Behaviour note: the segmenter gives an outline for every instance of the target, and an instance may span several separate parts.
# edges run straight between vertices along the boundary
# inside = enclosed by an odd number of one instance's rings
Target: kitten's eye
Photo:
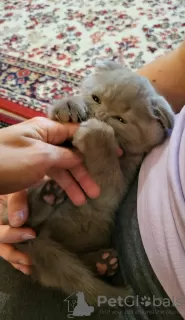
[[[99,97],[95,95],[92,95],[93,100],[99,104],[101,104],[101,101]]]
[[[160,118],[161,115],[158,109],[154,109],[154,115],[159,118]]]
[[[113,118],[121,122],[122,123],[126,124],[126,122],[123,118],[119,117],[115,117]]]

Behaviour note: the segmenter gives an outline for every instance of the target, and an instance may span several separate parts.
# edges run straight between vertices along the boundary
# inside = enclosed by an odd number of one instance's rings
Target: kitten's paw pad
[[[52,107],[48,109],[48,115],[50,119],[60,122],[65,123],[73,122],[74,123],[79,123],[86,120],[87,118],[87,108],[84,102],[81,97],[77,96],[73,96],[71,97],[65,98],[59,101]]]
[[[97,144],[98,145],[100,149],[101,145],[104,149],[105,147],[105,141],[109,142],[110,144],[110,140],[114,139],[115,142],[114,132],[113,128],[108,125],[107,124],[96,119],[90,119],[87,121],[82,123],[79,128],[76,132],[73,139],[73,144],[80,152],[84,153],[84,152],[89,145],[91,148],[96,148]]]
[[[112,276],[117,272],[119,264],[118,263],[118,257],[117,252],[113,249],[108,249],[110,250],[103,251],[100,253],[100,257],[97,263],[96,264],[97,271],[99,275],[104,276]]]
[[[41,197],[45,202],[51,206],[60,204],[61,203],[65,200],[66,195],[65,193],[56,182],[52,180],[48,180],[45,184],[41,192]]]

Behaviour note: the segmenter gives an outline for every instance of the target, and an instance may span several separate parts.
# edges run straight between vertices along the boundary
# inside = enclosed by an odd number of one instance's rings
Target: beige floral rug
[[[86,0],[49,0],[45,1],[39,0],[1,0],[0,6],[0,127],[6,126],[26,118],[45,113],[45,108],[56,99],[77,90],[80,81],[83,76],[90,73],[97,60],[106,59],[124,59],[127,65],[135,70],[157,57],[174,48],[183,40],[185,31],[185,0],[179,0]]]

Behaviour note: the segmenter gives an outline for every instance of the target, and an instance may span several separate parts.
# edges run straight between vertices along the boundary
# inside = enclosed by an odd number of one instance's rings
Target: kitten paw
[[[68,123],[70,122],[75,123],[79,123],[86,120],[87,118],[87,108],[83,100],[80,96],[70,96],[72,97],[64,98],[60,100],[53,106],[48,109],[48,117],[53,120],[56,121],[64,123]]]
[[[100,276],[114,276],[118,269],[118,256],[117,252],[113,249],[108,249],[110,250],[101,251],[99,260],[97,261],[96,265],[97,271]]]
[[[46,182],[41,192],[41,195],[40,195],[42,199],[43,200],[48,204],[51,206],[60,204],[61,203],[65,200],[66,196],[65,192],[64,192],[56,182],[52,180],[50,180]]]
[[[82,123],[79,128],[76,132],[73,139],[73,145],[82,153],[86,153],[88,149],[92,152],[96,149],[101,149],[99,150],[105,149],[109,150],[110,149],[106,147],[111,144],[111,141],[114,141],[115,146],[116,145],[113,128],[108,125],[105,123],[93,118],[94,119],[90,119],[87,121]]]

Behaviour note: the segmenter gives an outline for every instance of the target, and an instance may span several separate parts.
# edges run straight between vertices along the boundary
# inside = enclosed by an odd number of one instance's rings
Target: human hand
[[[85,201],[85,196],[82,190],[91,198],[99,197],[100,189],[89,175],[82,163],[83,159],[80,155],[75,153],[68,149],[57,146],[61,144],[66,140],[72,137],[79,125],[75,124],[61,124],[45,118],[34,118],[25,122],[0,130],[0,152],[1,156],[0,161],[0,194],[6,194],[15,192],[29,187],[41,180],[46,175],[50,177],[57,182],[60,187],[64,190],[75,205],[82,205]]]
[[[28,256],[16,250],[10,243],[16,243],[27,239],[31,239],[35,237],[35,232],[29,228],[20,228],[26,221],[28,216],[27,197],[26,190],[8,196],[8,210],[9,222],[12,227],[6,225],[0,225],[0,256],[11,263],[15,268],[26,274],[31,274],[31,262]],[[56,170],[52,167],[51,171],[54,179],[66,192],[73,202],[79,203],[79,197],[81,202],[85,202],[85,197],[81,189],[77,183],[78,181],[84,190],[89,196],[94,197],[99,193],[99,189],[94,182],[89,176],[87,172],[79,160],[70,171],[70,173],[64,169],[60,170],[60,162]],[[27,132],[23,131],[27,128],[23,128],[22,137],[18,129],[18,139],[16,142],[15,136],[7,135],[9,136],[4,135],[4,137],[8,146],[13,143],[14,152],[17,152],[19,147],[27,147],[25,144],[26,140],[37,138],[33,134],[37,134],[37,130],[32,132],[30,137]],[[75,132],[77,125],[66,125],[70,131],[69,137],[73,134],[70,132]],[[35,119],[31,125],[39,124],[35,120],[40,122],[40,119]],[[122,156],[122,151],[118,148],[117,152],[118,156]],[[33,179],[29,175],[28,183],[33,183]],[[72,157],[74,162],[73,153],[70,152],[69,157]],[[42,175],[38,175],[35,181],[39,180]],[[22,182],[17,180],[18,186],[20,182],[25,184],[24,178]],[[22,146],[22,138],[26,138]],[[72,177],[72,174],[77,181],[76,183]],[[36,163],[41,167],[40,162]],[[30,141],[28,141],[28,146],[30,146]],[[72,193],[75,192],[77,196],[75,199],[75,194]],[[66,161],[65,156],[62,160]],[[42,137],[41,141],[45,141]],[[57,153],[59,147],[54,147],[57,148]],[[0,140],[3,139],[1,135]],[[0,142],[0,149],[1,147],[1,140]],[[64,153],[68,151],[69,150],[65,150]],[[15,183],[15,179],[12,181]],[[7,187],[11,188],[11,185]],[[73,192],[70,192],[72,188]],[[0,224],[2,224],[1,219]],[[11,178],[10,173],[9,176]]]
[[[61,124],[46,118],[39,118],[35,118],[7,128],[1,129],[0,134],[0,194],[7,194],[19,191],[29,187],[41,180],[46,176],[48,176],[57,182],[60,187],[64,190],[75,205],[81,205],[85,203],[86,199],[84,191],[88,197],[93,198],[99,197],[100,189],[89,175],[82,163],[83,159],[81,155],[75,153],[68,149],[57,146],[62,144],[67,139],[72,138],[79,125],[77,124]],[[122,151],[118,148],[118,155],[122,155]]]
[[[26,191],[22,191],[8,196],[0,196],[0,257],[9,262],[15,268],[27,275],[31,273],[31,261],[29,257],[25,254],[16,250],[14,246],[10,243],[16,243],[31,239],[32,239],[36,236],[34,231],[29,228],[19,228],[26,222],[28,215],[27,202],[26,195]],[[1,218],[5,209],[7,209],[8,204],[8,216],[10,225],[15,226],[14,228],[8,225],[3,225],[3,222]]]

